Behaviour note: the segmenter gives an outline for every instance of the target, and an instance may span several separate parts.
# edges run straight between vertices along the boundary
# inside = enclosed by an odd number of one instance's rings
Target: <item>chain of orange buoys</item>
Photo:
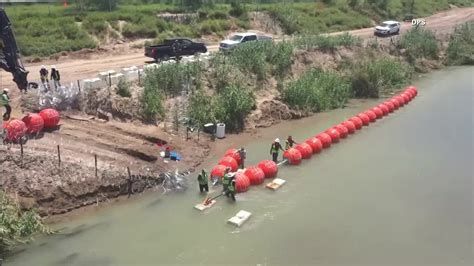
[[[345,138],[350,134],[352,134],[366,126],[391,113],[410,102],[417,94],[417,89],[413,86],[409,86],[403,92],[364,112],[358,114],[308,139],[304,142],[296,145],[294,148],[290,148],[284,152],[283,156],[290,165],[297,165],[301,163],[302,159],[307,159],[311,158],[313,154],[316,154]],[[248,190],[251,185],[259,185],[263,183],[265,178],[272,178],[276,176],[278,171],[278,164],[270,160],[263,160],[258,165],[249,167],[242,171],[237,172],[235,178],[237,192],[244,192]],[[215,167],[211,171],[210,178],[221,178],[224,174],[227,167],[230,167],[232,172],[236,172],[241,159],[237,149],[229,149]]]

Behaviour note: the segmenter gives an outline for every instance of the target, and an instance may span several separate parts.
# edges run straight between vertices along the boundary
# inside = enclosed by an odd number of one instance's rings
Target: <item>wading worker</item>
[[[201,193],[205,190],[207,192],[209,192],[208,181],[208,176],[204,168],[201,173],[198,175],[197,179],[199,183],[199,188]]]
[[[241,160],[240,161],[240,169],[244,169],[245,165],[244,167],[244,162],[246,158],[246,150],[242,147],[240,148],[238,152]]]
[[[297,143],[293,140],[291,135],[290,135],[285,142],[285,150],[289,150],[288,149],[293,147],[294,143],[295,144]]]
[[[227,167],[225,171],[225,173],[222,179],[223,189],[224,192],[226,192],[227,188],[228,184],[229,185],[231,178],[230,172],[231,168],[229,167]]]
[[[235,196],[236,186],[235,179],[232,179],[229,184],[226,191],[226,196],[231,198],[234,202],[236,201]]]
[[[12,110],[10,104],[10,99],[8,95],[9,90],[6,88],[4,88],[0,97],[0,105],[5,107],[5,112],[3,115],[3,119],[4,121],[8,121],[10,118],[11,112]]]
[[[271,146],[270,153],[272,155],[272,159],[276,164],[278,161],[279,150],[284,151],[280,143],[280,142],[279,138],[276,138],[272,144]]]

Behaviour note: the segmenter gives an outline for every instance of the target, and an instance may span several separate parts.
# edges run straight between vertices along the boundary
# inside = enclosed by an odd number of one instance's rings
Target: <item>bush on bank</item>
[[[415,62],[415,60],[419,58],[436,59],[438,58],[438,42],[433,32],[430,30],[419,27],[417,28],[413,28],[403,35],[402,35],[400,44],[402,48],[406,50],[406,56],[409,62]]]
[[[474,65],[474,22],[469,22],[462,25],[457,26],[453,35],[451,36],[446,53],[447,57],[446,60],[449,65]]]

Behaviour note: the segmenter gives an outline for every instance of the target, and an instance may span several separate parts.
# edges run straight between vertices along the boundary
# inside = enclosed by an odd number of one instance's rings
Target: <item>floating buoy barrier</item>
[[[340,134],[340,138],[346,138],[349,133],[349,132],[348,128],[341,123],[341,124],[336,125],[335,128],[339,133]]]
[[[383,104],[387,106],[389,109],[389,113],[393,112],[395,109],[395,105],[389,100],[388,100],[383,103]]]
[[[240,155],[237,149],[228,149],[224,155],[225,156],[229,156],[235,159],[238,165],[239,163],[240,165],[241,159]]]
[[[377,119],[379,119],[383,117],[384,116],[384,112],[377,106],[375,108],[374,106],[371,110],[375,113]]]
[[[331,138],[331,142],[334,143],[338,143],[340,138],[340,135],[337,129],[333,128],[330,128],[325,131]]]
[[[308,159],[312,157],[313,151],[310,145],[304,142],[299,144],[298,143],[295,147],[295,149],[296,149],[300,152],[303,159]]]
[[[397,110],[400,106],[400,105],[399,101],[393,98],[389,99],[389,100],[394,106],[394,110]]]
[[[323,145],[320,139],[316,138],[317,137],[313,137],[305,141],[307,144],[311,146],[313,153],[313,154],[321,152]]]
[[[289,148],[288,150],[284,151],[283,156],[283,158],[287,159],[288,163],[291,165],[296,165],[300,164],[303,157],[301,151],[295,148]],[[312,151],[311,152],[312,154]]]
[[[323,148],[329,148],[331,145],[332,141],[331,136],[324,132],[320,133],[315,137],[318,138],[322,142]]]
[[[370,122],[375,122],[375,121],[377,118],[376,114],[371,110],[367,110],[365,113],[369,118]]]
[[[403,93],[399,95],[404,99],[405,103],[405,104],[409,102],[411,100],[411,96],[406,93]]]
[[[248,177],[242,172],[237,172],[235,176],[235,180],[236,192],[239,193],[245,192],[249,189],[250,185],[250,181]]]
[[[224,176],[226,168],[228,168],[225,166],[220,164],[215,166],[214,166],[211,171],[210,177],[213,178],[218,178],[220,179]]]
[[[272,178],[276,176],[278,172],[278,167],[276,163],[270,160],[262,160],[258,165],[259,168],[264,172],[265,176],[265,178]]]
[[[349,134],[351,134],[355,133],[356,129],[355,123],[353,121],[347,120],[342,123],[347,129]]]
[[[42,117],[38,114],[35,113],[31,113],[22,118],[22,120],[25,124],[27,129],[26,133],[29,134],[34,134],[38,133],[43,129],[44,125],[44,121]]]
[[[251,185],[259,185],[263,183],[265,178],[265,174],[262,169],[256,166],[250,166],[252,167],[248,167],[244,172],[244,173],[248,178],[250,182]]]
[[[357,116],[362,120],[363,126],[368,126],[370,122],[370,119],[368,115],[364,113],[359,113]]]
[[[395,98],[399,103],[399,107],[400,107],[404,106],[405,102],[404,98],[398,95],[392,98]]]
[[[388,115],[390,111],[389,112],[389,107],[383,103],[381,104],[380,104],[377,106],[381,111],[382,109],[383,115],[384,116]]]
[[[238,163],[237,162],[234,158],[229,156],[224,156],[218,163],[218,164],[223,165],[227,167],[230,167],[232,172],[233,172],[237,171],[238,167]]]
[[[9,141],[17,141],[24,137],[27,131],[27,128],[24,122],[20,120],[16,119],[12,119],[12,120],[7,123],[6,122],[5,128],[7,131],[7,135],[6,133],[5,139]]]
[[[54,128],[58,126],[60,119],[60,117],[59,112],[54,109],[50,108],[48,108],[39,112],[39,115],[43,118],[44,124],[44,128]]]
[[[350,117],[349,121],[353,122],[355,126],[356,129],[359,130],[362,128],[363,124],[363,122],[361,118],[357,116],[355,116],[351,118]]]

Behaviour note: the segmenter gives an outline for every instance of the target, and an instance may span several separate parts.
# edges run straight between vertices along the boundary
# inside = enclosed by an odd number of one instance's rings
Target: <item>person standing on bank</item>
[[[244,163],[244,162],[246,158],[246,149],[245,151],[244,147],[241,147],[238,151],[240,158],[240,163],[239,167],[240,169],[244,169],[245,168]]]
[[[207,173],[204,168],[201,173],[198,175],[197,179],[199,183],[199,188],[201,193],[205,191],[204,190],[207,192],[209,192],[208,181],[208,177]]]
[[[4,106],[5,108],[5,112],[3,115],[3,121],[8,121],[10,118],[11,112],[12,110],[10,104],[10,99],[8,95],[9,90],[6,88],[4,88],[1,95],[0,96],[0,106]]]
[[[53,65],[51,68],[51,80],[52,80],[54,85],[56,89],[61,86],[60,83],[60,74],[58,70],[57,71],[56,66]]]

